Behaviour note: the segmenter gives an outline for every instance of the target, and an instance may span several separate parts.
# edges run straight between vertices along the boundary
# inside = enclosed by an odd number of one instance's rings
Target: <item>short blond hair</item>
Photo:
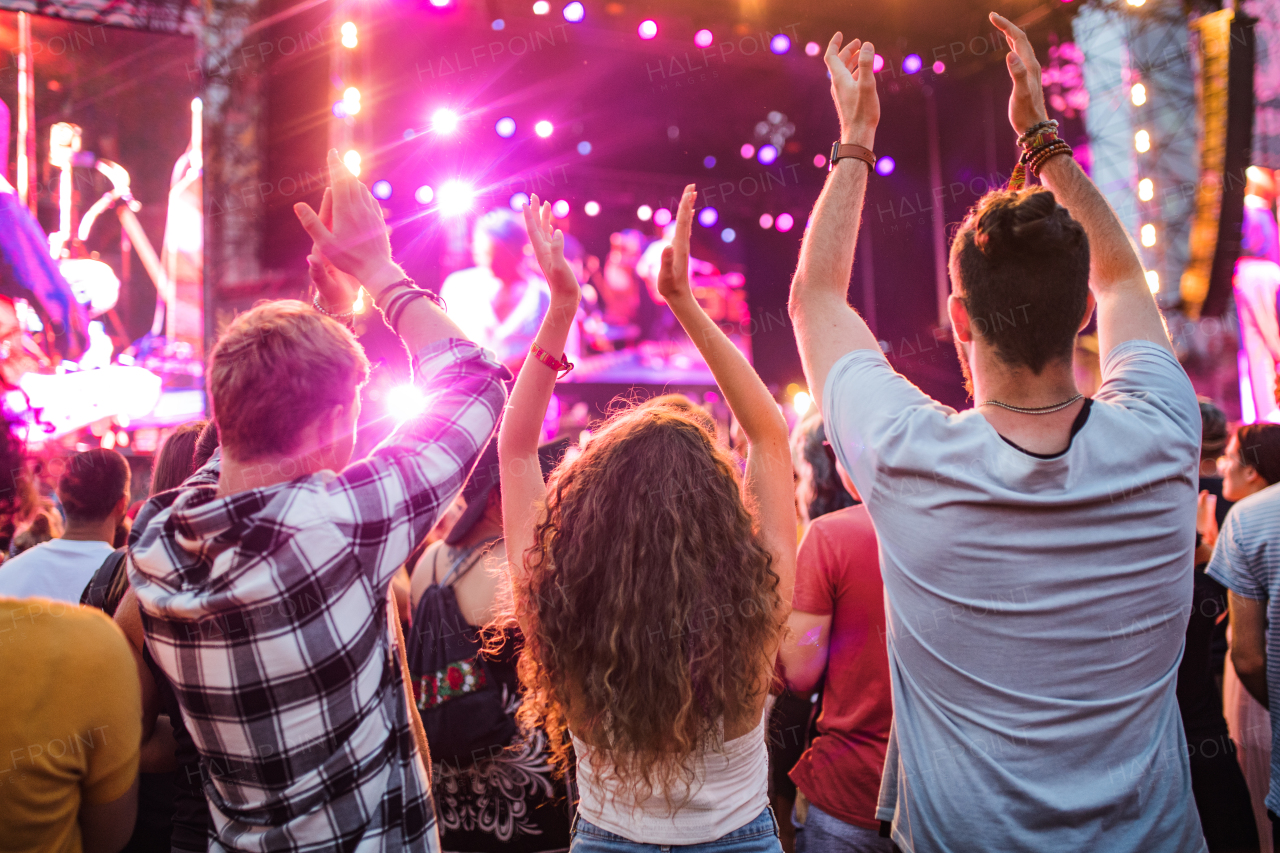
[[[223,448],[238,460],[249,460],[297,451],[300,430],[331,407],[348,404],[369,376],[369,361],[351,331],[298,300],[281,300],[262,303],[235,318],[216,343],[210,357],[207,385]]]

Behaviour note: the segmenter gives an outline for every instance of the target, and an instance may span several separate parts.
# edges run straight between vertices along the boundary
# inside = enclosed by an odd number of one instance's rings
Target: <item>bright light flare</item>
[[[642,205],[637,209],[637,217],[642,221],[648,221],[652,219],[654,211],[648,204]]]
[[[1136,106],[1141,106],[1147,102],[1147,93],[1145,85],[1141,83],[1135,83],[1131,88],[1131,103]]]
[[[372,186],[371,190],[374,196],[381,200],[386,200],[390,198],[393,191],[392,186],[389,181],[384,179],[376,181]]]
[[[1141,201],[1151,201],[1154,196],[1154,184],[1151,178],[1144,178],[1139,182],[1138,189],[1138,195]]]
[[[417,188],[414,193],[414,199],[421,205],[426,205],[430,204],[434,197],[434,190],[429,185],[424,185]]]
[[[718,211],[713,207],[708,206],[699,211],[697,218],[700,225],[709,228],[714,226],[718,220]]]
[[[341,42],[342,46],[350,49],[358,46],[357,27],[354,22],[348,21],[341,26]]]
[[[472,186],[463,181],[455,179],[446,182],[441,186],[437,195],[437,199],[440,212],[446,216],[459,216],[465,214],[471,209],[475,199],[475,192]]]
[[[584,20],[585,16],[585,8],[581,2],[574,0],[563,7],[562,14],[565,20],[571,23],[578,23]]]
[[[344,154],[343,159],[344,164],[353,175],[358,177],[361,172],[361,155],[356,150],[349,150]]]
[[[1140,7],[1145,4],[1146,0],[1127,0],[1128,4],[1133,7]]]
[[[509,204],[512,210],[519,212],[523,210],[524,206],[530,203],[530,198],[528,194],[523,192],[517,192],[510,197]]]
[[[1145,275],[1150,292],[1153,294],[1159,292],[1160,286],[1159,274],[1153,270],[1149,271],[1146,271]]]
[[[1141,242],[1144,247],[1151,247],[1155,245],[1157,239],[1155,226],[1149,223],[1143,225],[1140,230],[1141,238]]]
[[[561,199],[554,202],[552,206],[552,214],[557,218],[563,218],[567,217],[570,211],[570,205],[568,201],[563,199]]]
[[[541,138],[548,138],[554,132],[554,126],[550,121],[542,120],[535,123],[535,133]]]
[[[641,39],[648,40],[655,38],[658,33],[658,24],[654,21],[650,19],[642,22],[638,28],[638,34]]]
[[[386,412],[398,422],[406,421],[423,414],[426,410],[426,399],[420,389],[410,383],[393,387],[387,393],[385,399]]]
[[[600,204],[593,200],[585,203],[584,208],[584,212],[588,217],[593,217],[599,214],[601,209]]]
[[[1135,148],[1140,153],[1144,153],[1150,150],[1150,135],[1148,131],[1144,130],[1139,130],[1135,135]]]
[[[793,398],[792,405],[794,410],[797,415],[802,416],[808,412],[812,405],[812,399],[808,393],[804,391],[798,391]]]
[[[455,111],[448,108],[440,108],[435,111],[431,118],[431,128],[433,132],[443,135],[448,135],[454,133],[458,128],[460,119],[458,115]]]
[[[361,94],[359,89],[355,87],[349,87],[343,92],[342,108],[345,115],[354,115],[359,113],[361,109]]]
[[[709,48],[714,41],[714,35],[712,31],[704,28],[696,32],[694,36],[695,45],[700,48]]]
[[[538,0],[532,5],[532,10],[535,15],[547,15],[550,11],[550,3],[545,0]]]
[[[510,117],[501,117],[495,124],[495,131],[501,138],[510,138],[516,133],[516,123],[514,119]]]

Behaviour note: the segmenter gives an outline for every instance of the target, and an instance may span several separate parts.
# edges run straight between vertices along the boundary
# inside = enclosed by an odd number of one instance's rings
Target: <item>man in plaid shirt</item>
[[[262,304],[234,320],[209,358],[209,389],[223,444],[218,454],[181,488],[154,498],[139,516],[130,548],[129,576],[141,608],[148,649],[173,685],[187,727],[199,750],[212,823],[211,851],[437,851],[439,847],[426,761],[416,741],[387,605],[390,579],[459,492],[505,406],[505,368],[465,337],[431,300],[407,295],[403,272],[393,264],[378,204],[330,153],[334,182],[318,215],[302,204],[297,214],[317,244],[311,261],[319,311],[293,300]],[[336,320],[352,303],[361,281],[381,308],[390,310],[413,357],[415,381],[427,400],[425,414],[404,424],[366,459],[350,465],[361,387],[369,365],[353,335]]]

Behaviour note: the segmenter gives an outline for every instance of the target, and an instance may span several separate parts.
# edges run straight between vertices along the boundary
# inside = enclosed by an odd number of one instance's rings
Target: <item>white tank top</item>
[[[602,780],[593,761],[597,757],[594,749],[574,736],[573,742],[577,758],[577,779],[580,795],[579,808],[584,819],[601,828],[639,843],[658,844],[689,844],[713,841],[747,824],[758,816],[768,804],[768,755],[764,736],[765,718],[762,712],[761,720],[750,733],[724,743],[722,751],[708,747],[693,757],[695,780],[691,786],[692,794],[685,803],[686,786],[672,792],[671,802],[678,805],[674,815],[662,791],[655,791],[649,798],[636,802],[636,794],[618,795],[619,782],[612,775]]]

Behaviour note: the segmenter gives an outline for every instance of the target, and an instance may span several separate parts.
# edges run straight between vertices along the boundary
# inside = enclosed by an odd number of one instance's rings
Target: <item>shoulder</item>
[[[1274,524],[1280,525],[1280,483],[1266,488],[1235,503],[1229,511],[1228,519],[1236,524],[1263,525],[1270,527]]]
[[[875,536],[874,527],[865,504],[860,504],[824,514],[811,523],[810,534],[826,539],[840,540],[852,536]]]
[[[24,652],[24,657],[39,656],[64,658],[68,656],[81,663],[79,668],[101,673],[101,668],[114,666],[132,670],[133,664],[127,641],[120,629],[107,615],[98,609],[42,597],[20,599],[0,598],[0,624],[9,623],[15,626],[27,626],[37,638]]]

